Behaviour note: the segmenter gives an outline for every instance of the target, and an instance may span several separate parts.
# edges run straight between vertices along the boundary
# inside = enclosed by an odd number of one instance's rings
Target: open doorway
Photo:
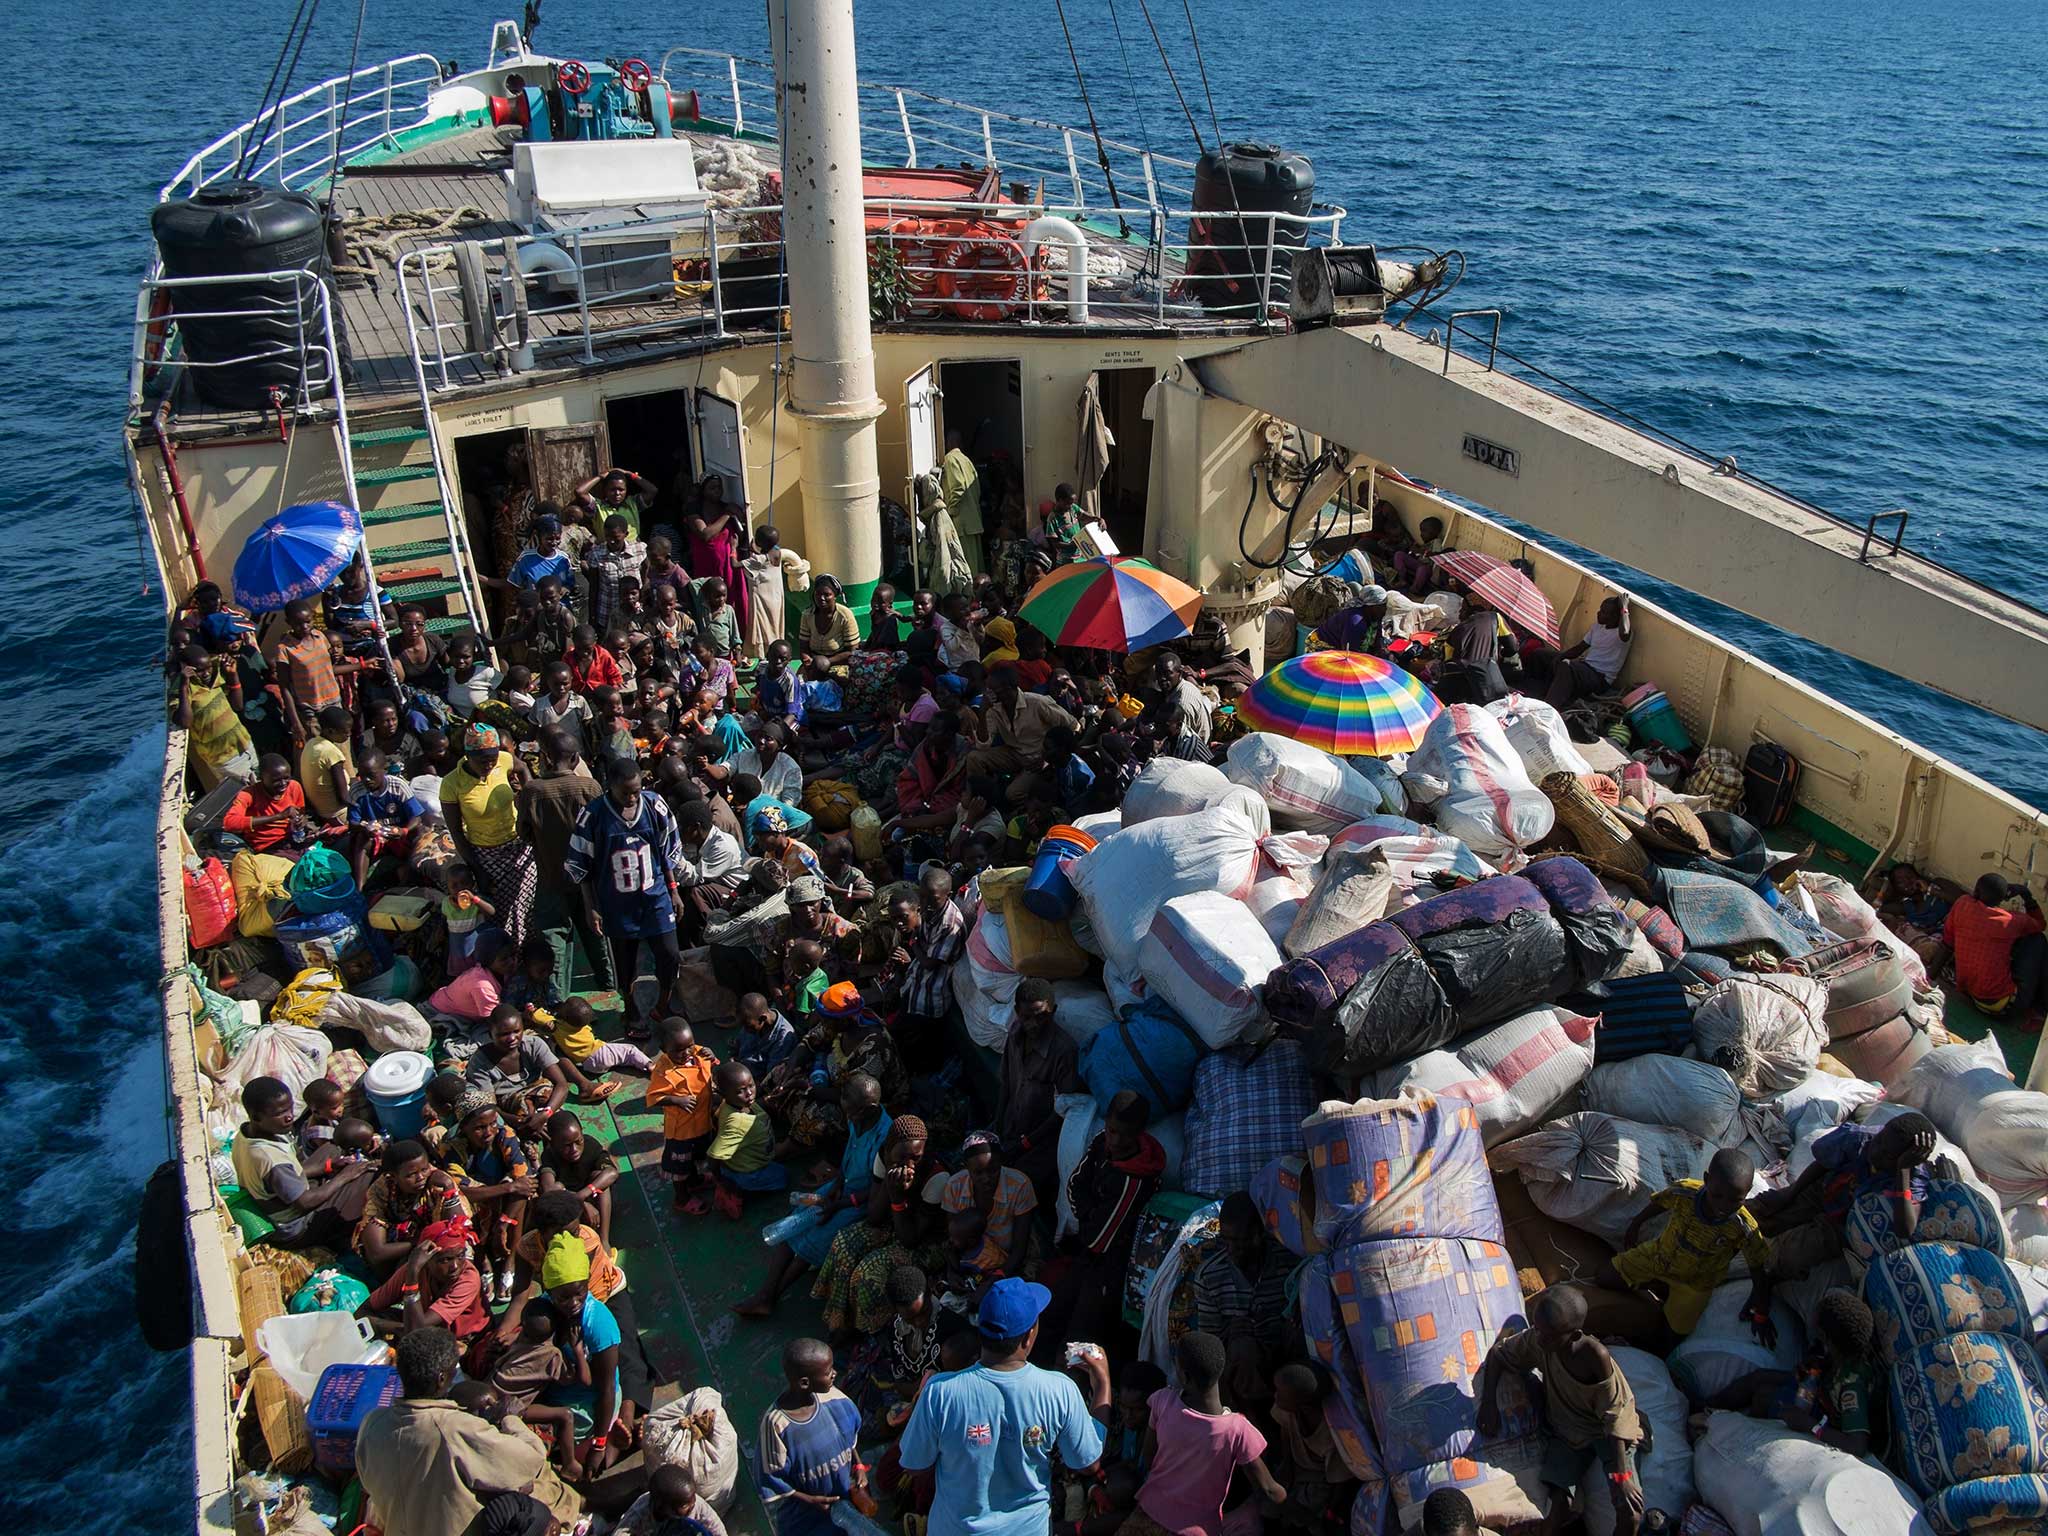
[[[1145,397],[1157,375],[1150,366],[1099,370],[1098,385],[1104,420],[1114,441],[1100,488],[1100,505],[1111,537],[1119,550],[1130,555],[1147,552],[1146,531],[1152,425],[1144,416]]]
[[[607,398],[604,405],[613,466],[625,467],[659,487],[651,521],[677,525],[695,475],[695,459],[692,451],[687,389],[676,389],[640,395]]]
[[[963,447],[981,471],[985,522],[999,499],[993,488],[1006,482],[1008,475],[995,473],[994,465],[1004,462],[1022,478],[1024,462],[1020,363],[1016,360],[941,362],[937,373],[944,430],[960,432]]]
[[[525,429],[515,429],[462,436],[454,440],[455,471],[466,535],[479,574],[491,578],[502,578],[516,553],[509,524],[506,539],[499,536],[500,515],[517,499],[523,509],[524,495],[531,487]]]

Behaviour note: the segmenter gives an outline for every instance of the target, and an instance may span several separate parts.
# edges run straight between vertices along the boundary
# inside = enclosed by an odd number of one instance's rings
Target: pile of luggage
[[[1093,846],[1061,863],[1072,905],[1024,955],[998,901],[986,904],[961,966],[959,992],[977,1039],[999,1047],[1018,976],[1050,976],[1089,1091],[1071,1099],[1061,1163],[1071,1167],[1116,1091],[1145,1092],[1172,1165],[1162,1248],[1132,1288],[1147,1350],[1166,1365],[1173,1285],[1214,1231],[1214,1198],[1247,1189],[1299,1267],[1293,1284],[1307,1351],[1334,1375],[1333,1440],[1362,1487],[1354,1531],[1408,1529],[1434,1488],[1461,1487],[1491,1528],[1540,1517],[1534,1417],[1509,1412],[1497,1436],[1479,1436],[1473,1390],[1486,1349],[1543,1286],[1590,1278],[1660,1191],[1740,1147],[1758,1170],[1756,1192],[1791,1184],[1828,1130],[1916,1109],[1934,1122],[1954,1175],[1910,1244],[1855,1222],[1849,1253],[1777,1291],[1775,1346],[1753,1339],[1741,1266],[1676,1352],[1614,1348],[1657,1443],[1641,1470],[1648,1504],[1674,1528],[1867,1536],[2048,1524],[2048,1388],[2036,1350],[2048,1294],[2048,1097],[2015,1087],[1993,1045],[1948,1044],[1941,997],[1919,960],[1846,881],[1775,865],[1763,831],[1787,815],[1797,767],[1778,766],[1746,815],[1743,765],[1729,753],[1693,758],[1705,775],[1572,734],[1548,705],[1514,695],[1489,706],[1449,705],[1406,763],[1335,758],[1272,735],[1242,737],[1222,764],[1152,763],[1117,812],[1081,823]],[[1880,1322],[1894,1423],[1890,1471],[1766,1420],[1698,1410],[1749,1371],[1798,1368],[1818,1301],[1834,1285],[1859,1289]],[[1619,1301],[1593,1331],[1627,1333],[1633,1314]],[[1582,1513],[1600,1536],[1613,1516],[1598,1497]]]

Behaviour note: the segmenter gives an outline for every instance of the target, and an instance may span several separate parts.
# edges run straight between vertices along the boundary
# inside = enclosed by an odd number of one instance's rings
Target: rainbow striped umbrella
[[[1135,556],[1098,557],[1057,568],[1035,584],[1018,613],[1057,645],[1118,651],[1137,651],[1187,635],[1203,601],[1202,593]]]
[[[1285,736],[1337,755],[1382,756],[1413,750],[1443,706],[1419,680],[1392,663],[1365,653],[1321,649],[1282,662],[1251,686],[1239,703],[1237,712],[1255,728]]]

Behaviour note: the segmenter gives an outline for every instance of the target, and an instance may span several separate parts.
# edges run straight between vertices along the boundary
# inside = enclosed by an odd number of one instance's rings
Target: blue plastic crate
[[[395,1400],[401,1391],[396,1368],[385,1364],[334,1364],[323,1370],[306,1413],[316,1468],[326,1474],[345,1478],[354,1472],[356,1436],[364,1419],[374,1410]]]

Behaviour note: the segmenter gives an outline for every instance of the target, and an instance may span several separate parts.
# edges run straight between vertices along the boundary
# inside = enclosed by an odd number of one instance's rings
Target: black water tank
[[[274,385],[295,401],[299,389],[301,337],[309,350],[321,340],[319,301],[312,284],[254,281],[167,289],[173,312],[182,316],[179,327],[185,353],[197,365],[189,370],[194,388],[204,403],[222,409],[263,409]],[[152,230],[166,277],[224,276],[308,270],[334,295],[327,241],[320,206],[304,194],[253,181],[226,180],[204,188],[189,199],[161,203],[152,215]],[[338,300],[333,298],[337,351],[346,360]],[[316,387],[326,388],[324,360],[307,365]]]
[[[1187,270],[1191,295],[1207,309],[1251,316],[1257,314],[1261,285],[1271,267],[1269,296],[1271,304],[1285,306],[1291,278],[1292,250],[1304,244],[1304,226],[1290,221],[1257,217],[1262,214],[1308,215],[1313,201],[1314,171],[1307,157],[1263,143],[1232,143],[1203,153],[1196,166]]]

